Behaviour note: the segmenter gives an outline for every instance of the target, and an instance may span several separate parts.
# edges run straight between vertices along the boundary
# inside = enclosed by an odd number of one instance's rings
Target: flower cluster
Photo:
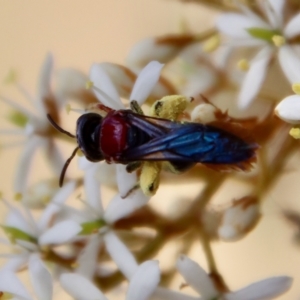
[[[268,193],[275,188],[291,157],[299,148],[297,141],[290,138],[285,121],[294,125],[289,134],[300,140],[300,82],[300,11],[294,12],[291,2],[280,0],[248,1],[227,3],[216,0],[215,6],[227,11],[220,14],[211,30],[196,32],[187,32],[143,39],[133,47],[126,60],[126,66],[106,62],[93,64],[88,75],[73,69],[60,70],[53,89],[53,56],[48,53],[41,68],[37,95],[33,100],[19,83],[14,83],[33,106],[34,111],[5,96],[0,97],[13,111],[9,119],[17,129],[1,129],[2,135],[22,135],[22,152],[17,162],[13,190],[17,204],[1,196],[1,202],[7,210],[6,218],[0,222],[6,238],[0,239],[4,261],[0,271],[0,298],[33,299],[54,299],[66,293],[75,299],[86,300],[121,298],[133,300],[159,299],[246,300],[274,299],[290,290],[293,281],[292,274],[271,276],[269,271],[262,273],[258,267],[255,281],[238,289],[221,269],[213,244],[234,243],[252,235],[267,215],[262,207]],[[33,164],[37,161],[36,153],[40,148],[45,152],[48,163],[55,173],[50,178],[46,171],[33,185]],[[70,114],[79,114],[75,135],[62,128],[63,108]],[[200,257],[193,257],[193,246],[201,244],[207,271],[199,265]],[[61,145],[65,140],[76,148],[69,159],[65,159]],[[276,96],[267,90],[281,77],[283,93]],[[31,291],[18,274],[27,270],[32,287]],[[66,171],[72,159],[78,164],[76,172]],[[160,203],[172,202],[166,213]],[[169,244],[174,245],[167,255],[162,254]],[[197,182],[197,195],[193,194],[192,182]],[[295,95],[289,96],[287,92],[291,83]],[[215,199],[221,196],[223,202],[217,206]],[[196,1],[210,7],[210,1]],[[164,194],[167,183],[173,188]],[[166,268],[165,263],[173,258],[170,266]],[[263,264],[264,256],[260,261],[252,264]],[[232,70],[232,62],[239,67]],[[246,263],[243,272],[247,274]]]

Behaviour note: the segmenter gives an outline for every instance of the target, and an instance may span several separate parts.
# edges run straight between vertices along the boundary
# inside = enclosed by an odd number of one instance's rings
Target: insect
[[[184,96],[168,96],[174,98],[162,99],[153,104],[154,112],[151,116],[145,116],[136,101],[131,101],[131,109],[114,110],[101,104],[95,104],[97,112],[91,112],[81,115],[77,121],[76,136],[60,128],[48,114],[48,118],[54,127],[60,131],[76,139],[78,144],[71,156],[66,162],[60,175],[60,186],[62,185],[66,169],[79,148],[88,160],[95,162],[104,160],[108,163],[118,163],[125,164],[129,173],[141,167],[140,185],[145,195],[153,195],[157,190],[162,162],[166,162],[173,172],[180,173],[199,163],[218,169],[237,169],[246,170],[255,159],[255,151],[258,147],[256,143],[248,142],[236,134],[214,125],[207,125],[199,123],[175,121],[159,117],[165,114],[160,112],[162,107],[173,101],[181,101],[178,97],[182,97],[182,101],[186,101]],[[175,119],[184,109],[185,105],[172,115]]]

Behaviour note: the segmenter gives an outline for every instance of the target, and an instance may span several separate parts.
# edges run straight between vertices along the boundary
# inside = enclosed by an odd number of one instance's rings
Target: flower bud
[[[204,123],[204,124],[216,121],[216,117],[215,114],[217,110],[218,109],[214,106],[208,103],[203,103],[195,107],[191,114],[191,121],[194,122]]]
[[[275,114],[281,119],[289,123],[294,124],[300,123],[300,96],[298,95],[293,95],[285,98],[275,107]]]
[[[223,213],[221,223],[218,229],[218,234],[220,239],[224,240],[229,242],[238,240],[242,238],[251,230],[252,230],[259,220],[261,215],[259,209],[259,204],[257,198],[249,196],[247,196],[233,202],[232,206],[226,209]]]

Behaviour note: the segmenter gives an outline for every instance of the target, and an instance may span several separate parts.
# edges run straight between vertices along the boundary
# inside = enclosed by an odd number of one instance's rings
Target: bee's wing
[[[151,132],[153,137],[149,142],[124,152],[124,157],[131,161],[136,160],[158,160],[162,161],[171,160],[175,161],[198,162],[209,164],[234,164],[255,158],[255,149],[257,149],[257,145],[253,143],[249,143],[234,135],[219,128],[212,126],[195,123],[186,123],[174,122],[167,120],[141,116],[133,116],[131,121],[132,125],[138,126],[147,133]]]

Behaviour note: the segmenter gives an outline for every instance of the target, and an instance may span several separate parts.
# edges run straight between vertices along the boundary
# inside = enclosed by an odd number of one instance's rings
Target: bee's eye
[[[76,132],[77,140],[79,147],[82,151],[88,160],[95,162],[100,161],[104,159],[100,146],[100,132],[101,128],[102,118],[99,114],[93,113],[88,113],[81,116],[77,121],[77,128]]]

